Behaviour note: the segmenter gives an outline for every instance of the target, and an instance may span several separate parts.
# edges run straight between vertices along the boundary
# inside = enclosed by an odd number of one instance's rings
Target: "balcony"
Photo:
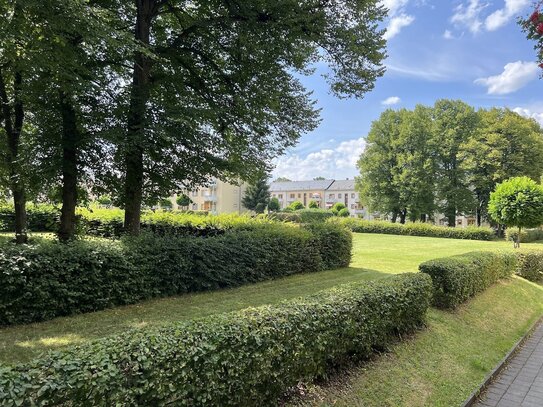
[[[217,196],[214,194],[209,193],[205,193],[204,192],[203,197],[204,202],[217,202]]]

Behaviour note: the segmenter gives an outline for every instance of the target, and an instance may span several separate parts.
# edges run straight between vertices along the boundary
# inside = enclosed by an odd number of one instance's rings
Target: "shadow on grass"
[[[373,280],[387,277],[391,274],[368,269],[348,267],[342,269],[295,275],[235,288],[216,291],[195,293],[146,301],[136,304],[90,313],[58,318],[45,322],[14,326],[0,329],[0,363],[9,364],[28,361],[43,352],[85,342],[131,329],[153,327],[223,312],[239,310],[244,308],[276,303],[284,300],[306,295],[341,284],[352,282]]]

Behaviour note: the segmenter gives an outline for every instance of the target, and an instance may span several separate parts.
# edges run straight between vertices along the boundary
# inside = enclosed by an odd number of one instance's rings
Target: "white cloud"
[[[308,154],[304,157],[298,154],[286,155],[278,158],[275,163],[276,165],[273,175],[274,178],[282,176],[295,180],[305,180],[312,179],[317,176],[323,176],[327,178],[340,178],[353,177],[357,172],[356,163],[364,150],[366,144],[363,138],[342,141],[337,147],[323,149]]]
[[[398,11],[404,8],[407,4],[409,0],[382,0],[380,4],[384,6],[385,8],[389,10],[389,15],[391,16],[395,15]]]
[[[455,38],[450,30],[445,30],[444,34],[443,35],[444,38],[447,39],[453,39]]]
[[[505,0],[505,7],[497,10],[488,16],[485,21],[485,26],[488,31],[492,31],[496,30],[509,22],[513,18],[517,16],[522,10],[524,8],[530,4],[532,0]]]
[[[538,77],[539,69],[537,63],[533,62],[516,61],[505,65],[504,70],[501,74],[475,80],[476,84],[482,85],[487,87],[487,94],[498,95],[508,94],[516,91]]]
[[[384,37],[387,41],[399,34],[402,29],[407,26],[411,25],[415,20],[413,16],[405,14],[401,14],[397,16],[392,18],[391,18],[385,32]]]
[[[536,108],[527,108],[517,107],[511,110],[525,117],[531,118],[536,120],[542,127],[543,125],[543,106],[538,109]]]
[[[488,4],[483,4],[478,0],[469,0],[469,3],[467,5],[461,4],[456,7],[453,15],[451,19],[451,22],[459,26],[467,27],[472,33],[478,33],[483,25],[480,14],[487,5]]]
[[[386,106],[393,105],[400,103],[401,101],[400,97],[396,96],[391,96],[382,101],[381,104]]]

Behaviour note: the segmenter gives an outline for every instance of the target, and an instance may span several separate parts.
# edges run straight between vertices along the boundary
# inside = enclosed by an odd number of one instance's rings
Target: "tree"
[[[347,208],[343,208],[337,212],[337,216],[340,217],[349,217],[350,215],[350,213],[348,209]]]
[[[528,39],[535,41],[534,48],[538,56],[539,67],[543,69],[543,15],[540,9],[543,2],[540,1],[536,4],[535,9],[531,15],[527,18],[523,19],[519,19],[518,22],[520,24]]]
[[[268,209],[271,211],[278,211],[281,209],[280,204],[278,198],[274,197],[272,197],[269,202],[268,205]]]
[[[249,185],[242,200],[242,203],[245,208],[252,210],[258,213],[263,213],[265,209],[268,205],[270,200],[270,195],[269,186],[267,182],[269,178],[265,175],[261,175],[253,184]]]
[[[488,210],[490,215],[493,220],[508,227],[518,227],[517,241],[513,243],[515,248],[520,247],[520,237],[522,228],[539,227],[543,222],[543,186],[539,184],[527,177],[514,177],[497,185],[495,191],[491,193]]]
[[[477,224],[481,225],[483,220],[487,218],[487,211],[490,194],[495,188],[497,184],[512,177],[527,176],[538,182],[543,172],[543,130],[534,120],[523,117],[518,114],[507,109],[494,108],[489,110],[478,110],[480,124],[477,130],[472,136],[461,148],[460,156],[461,166],[465,170],[470,189],[474,192],[476,200],[476,212]]]
[[[326,178],[321,176],[313,178],[313,180],[317,181],[322,180],[326,180]]]
[[[191,203],[193,202],[189,197],[189,196],[183,193],[176,198],[176,202],[179,207],[184,208],[188,208]]]
[[[295,211],[296,210],[301,210],[305,208],[302,202],[298,201],[293,201],[289,206],[290,209]]]
[[[159,206],[163,209],[169,210],[172,209],[173,205],[171,199],[169,198],[162,198],[159,202]]]
[[[310,200],[308,206],[308,208],[312,209],[316,209],[320,208],[319,203],[313,200]]]
[[[128,97],[126,132],[115,158],[123,174],[124,187],[121,193],[125,208],[125,229],[130,234],[139,234],[141,205],[147,197],[160,196],[179,187],[179,183],[201,184],[213,176],[226,180],[249,179],[257,173],[269,170],[272,160],[297,141],[300,135],[315,128],[318,123],[318,110],[296,75],[310,72],[316,61],[327,63],[331,72],[327,77],[333,93],[341,97],[348,96],[360,97],[373,88],[375,80],[385,72],[381,64],[385,56],[383,32],[377,24],[385,17],[385,9],[372,0],[324,2],[317,0],[266,0],[258,2],[232,1],[182,3],[162,0],[136,0],[133,15],[135,41],[143,48],[134,53],[132,80]]]
[[[332,207],[331,209],[332,213],[336,216],[339,216],[339,212],[343,210],[343,209],[347,209],[345,204],[344,204],[340,202],[336,202]]]
[[[285,177],[279,177],[273,182],[292,182],[291,180]]]

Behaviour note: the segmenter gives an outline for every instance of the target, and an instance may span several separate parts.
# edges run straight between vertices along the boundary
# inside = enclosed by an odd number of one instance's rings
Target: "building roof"
[[[333,191],[354,190],[355,188],[355,181],[353,180],[336,180],[328,187],[327,191]]]
[[[270,186],[270,192],[279,192],[296,191],[305,190],[309,191],[318,190],[326,190],[335,180],[313,180],[311,181],[299,181],[277,182],[272,182]]]

